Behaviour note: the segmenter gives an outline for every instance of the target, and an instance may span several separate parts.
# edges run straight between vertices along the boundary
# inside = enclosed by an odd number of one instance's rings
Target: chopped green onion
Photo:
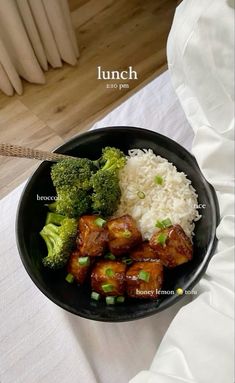
[[[125,297],[123,296],[119,296],[116,298],[116,302],[119,303],[123,303],[125,301]]]
[[[100,218],[98,218],[93,222],[99,227],[103,227],[106,222],[107,221],[103,219],[99,217]]]
[[[114,255],[111,253],[109,253],[104,256],[105,259],[114,260],[116,259]]]
[[[150,273],[143,270],[141,270],[138,275],[138,278],[146,282],[149,282],[150,277]]]
[[[122,236],[125,238],[129,238],[133,235],[132,234],[129,230],[125,230],[122,232]]]
[[[163,229],[161,228],[166,228],[171,226],[172,224],[171,220],[168,218],[165,219],[161,221],[157,221],[155,225],[157,227]]]
[[[160,229],[164,228],[164,226],[162,222],[163,221],[160,221],[158,220],[155,225],[155,227],[160,228]]]
[[[163,220],[162,223],[164,226],[164,228],[170,227],[172,224],[171,220],[168,218],[167,218]]]
[[[162,222],[163,221],[160,221],[158,220],[155,225],[155,227],[162,229],[164,228],[164,226]]]
[[[115,272],[110,268],[109,268],[105,270],[105,274],[109,277],[110,277],[114,276]]]
[[[113,291],[113,285],[111,284],[103,284],[102,286],[102,290],[106,293]]]
[[[68,283],[72,283],[74,280],[74,276],[70,273],[68,273],[65,279]]]
[[[98,301],[100,298],[100,294],[94,291],[91,293],[91,299]]]
[[[156,184],[161,185],[163,184],[163,178],[162,177],[157,175],[157,177],[156,175],[154,180]]]
[[[122,262],[126,264],[126,265],[130,265],[133,261],[132,259],[128,257],[124,257],[123,259],[122,257]]]
[[[79,265],[82,266],[87,266],[90,264],[90,260],[89,257],[79,257],[78,260]]]
[[[157,243],[161,244],[162,246],[165,245],[167,238],[167,234],[162,233],[158,235],[157,239]]]
[[[115,297],[111,296],[107,296],[106,299],[106,304],[109,305],[114,305],[115,303]]]
[[[145,193],[141,191],[139,191],[138,190],[137,195],[140,199],[144,199],[145,197]]]

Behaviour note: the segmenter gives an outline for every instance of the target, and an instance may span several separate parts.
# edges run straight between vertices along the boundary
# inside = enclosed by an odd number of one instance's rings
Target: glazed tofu
[[[90,256],[88,257],[102,256],[104,252],[107,247],[108,241],[108,232],[105,226],[101,227],[96,224],[98,216],[94,215],[85,215],[80,218],[78,226],[78,238],[77,242],[79,250],[82,256]]]
[[[103,260],[97,262],[94,267],[91,274],[91,284],[92,290],[97,292],[105,296],[122,296],[125,292],[125,276],[126,266],[124,263],[117,261],[109,261]]]
[[[132,265],[131,265],[126,274],[126,288],[128,296],[132,298],[139,298],[143,299],[158,298],[158,292],[161,288],[163,281],[163,266],[160,260],[157,260],[153,262],[136,262]]]
[[[67,267],[67,271],[74,276],[74,278],[79,284],[83,284],[87,276],[88,272],[90,268],[90,262],[86,265],[82,265],[79,263],[79,259],[82,258],[80,253],[76,249],[70,256]]]
[[[154,260],[158,259],[157,253],[151,248],[148,241],[144,241],[146,242],[143,242],[132,250],[131,249],[130,255],[129,253],[131,259],[135,261],[143,261]]]
[[[124,215],[121,217],[115,218],[107,222],[107,226],[109,235],[109,248],[112,254],[117,255],[115,256],[120,256],[127,253],[135,246],[142,242],[142,237],[140,232],[137,227],[136,223],[133,218],[129,215]]]
[[[174,225],[167,228],[162,229],[156,233],[155,232],[150,240],[150,245],[154,251],[158,254],[159,259],[162,261],[163,265],[169,268],[172,268],[185,263],[192,259],[193,248],[191,242],[180,225]]]

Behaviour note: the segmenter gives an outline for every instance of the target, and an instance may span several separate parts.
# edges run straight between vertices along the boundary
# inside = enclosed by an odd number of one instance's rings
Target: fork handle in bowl
[[[0,155],[4,156],[15,157],[34,159],[41,160],[45,160],[49,161],[56,162],[66,159],[76,159],[76,157],[69,156],[57,153],[56,153],[29,148],[17,145],[5,143],[1,143],[0,146]]]

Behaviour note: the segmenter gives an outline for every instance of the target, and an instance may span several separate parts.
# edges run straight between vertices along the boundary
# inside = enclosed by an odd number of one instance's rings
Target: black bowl
[[[63,308],[79,316],[95,320],[115,322],[133,320],[149,316],[161,311],[175,303],[181,298],[178,294],[168,295],[161,295],[159,299],[153,301],[141,300],[127,300],[122,304],[110,307],[101,302],[91,301],[89,284],[79,287],[74,284],[70,285],[65,280],[66,271],[62,270],[54,272],[43,267],[41,260],[45,256],[46,248],[38,233],[44,225],[47,211],[45,205],[46,201],[38,198],[44,196],[54,196],[55,192],[50,177],[50,162],[43,162],[34,173],[28,182],[22,194],[18,209],[16,224],[16,233],[18,249],[23,263],[29,275],[38,288],[52,301]],[[194,242],[194,256],[192,261],[186,264],[165,272],[165,279],[163,290],[175,291],[178,287],[188,291],[197,283],[204,273],[215,248],[216,242],[215,235],[219,217],[219,211],[215,192],[211,186],[205,179],[200,170],[194,157],[181,146],[172,140],[164,136],[148,130],[131,127],[111,127],[91,131],[79,135],[57,149],[56,152],[93,159],[97,159],[100,155],[103,147],[108,146],[118,147],[126,153],[132,148],[151,148],[154,153],[166,158],[176,166],[178,170],[184,172],[191,181],[198,194],[198,203],[205,206],[200,212],[203,216],[196,224]]]

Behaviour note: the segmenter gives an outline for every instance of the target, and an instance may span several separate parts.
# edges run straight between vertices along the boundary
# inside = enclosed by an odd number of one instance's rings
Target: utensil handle
[[[57,153],[55,153],[24,147],[17,145],[3,143],[1,144],[0,145],[0,155],[4,156],[17,157],[34,159],[41,160],[53,161],[55,162],[66,159],[75,159],[76,157],[69,156]]]

